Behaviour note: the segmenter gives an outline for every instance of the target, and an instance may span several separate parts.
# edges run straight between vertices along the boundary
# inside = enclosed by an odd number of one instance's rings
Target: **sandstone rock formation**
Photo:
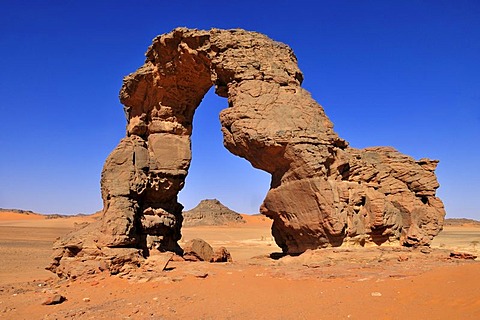
[[[210,262],[232,262],[233,260],[230,253],[226,248],[222,246],[223,247],[216,248]]]
[[[224,225],[240,223],[245,223],[245,221],[241,215],[225,206],[217,199],[205,199],[200,202],[196,207],[190,210],[182,212],[183,218],[183,226],[186,227],[206,225]]]
[[[272,176],[271,187],[260,211],[273,220],[272,232],[278,245],[287,253],[298,253],[310,248],[337,246],[347,242],[365,245],[392,242],[407,246],[427,245],[441,229],[445,212],[441,201],[434,195],[438,186],[434,171],[438,161],[425,159],[415,160],[389,147],[355,149],[337,135],[323,109],[301,86],[303,76],[297,65],[296,57],[289,47],[258,33],[241,30],[193,30],[180,28],[154,39],[146,54],[145,64],[125,78],[120,94],[127,118],[126,136],[108,158],[103,169],[101,182],[104,207],[102,220],[56,243],[56,257],[51,269],[60,272],[64,261],[94,257],[105,262],[109,270],[119,263],[137,263],[135,256],[148,256],[150,250],[182,252],[177,243],[181,236],[182,207],[177,201],[177,194],[182,188],[191,161],[190,140],[194,112],[211,86],[215,86],[217,95],[228,98],[228,107],[220,113],[225,148],[234,154],[246,159],[256,168],[269,172]],[[121,259],[116,262],[117,250]]]
[[[187,261],[195,261],[218,262],[233,262],[231,255],[227,249],[223,246],[215,249],[211,247],[211,245],[202,239],[197,238],[189,241],[184,245],[184,251],[183,258]]]
[[[189,241],[185,244],[184,249],[184,259],[188,261],[210,261],[213,257],[214,253],[214,249],[207,242],[202,239],[197,238]]]

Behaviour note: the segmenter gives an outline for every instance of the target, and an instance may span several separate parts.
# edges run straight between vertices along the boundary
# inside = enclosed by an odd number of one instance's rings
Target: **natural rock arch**
[[[61,274],[67,273],[68,256],[73,261],[78,254],[104,257],[111,271],[125,263],[148,255],[151,250],[181,251],[177,243],[181,236],[182,206],[177,201],[177,195],[183,186],[191,160],[190,138],[195,110],[208,90],[214,85],[218,95],[228,98],[228,108],[220,113],[225,148],[234,154],[246,159],[256,168],[269,172],[272,176],[271,187],[260,210],[273,220],[272,232],[278,245],[287,253],[299,253],[309,249],[340,245],[345,242],[382,244],[387,241],[409,246],[427,245],[442,228],[445,213],[442,202],[435,195],[438,185],[434,172],[437,161],[425,159],[417,161],[389,147],[353,149],[333,131],[333,126],[321,107],[301,85],[303,77],[292,49],[259,33],[238,30],[218,30],[203,31],[180,28],[154,39],[146,54],[145,64],[125,78],[120,94],[127,118],[127,134],[106,160],[101,181],[104,208],[101,220],[57,242],[57,254],[52,269]]]

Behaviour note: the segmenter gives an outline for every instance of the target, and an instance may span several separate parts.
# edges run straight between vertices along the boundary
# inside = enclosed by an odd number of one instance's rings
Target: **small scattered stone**
[[[426,254],[430,254],[432,251],[433,250],[429,247],[423,247],[420,251],[421,253]]]
[[[478,257],[477,256],[469,253],[456,251],[452,251],[450,254],[450,257],[458,259],[474,260]]]
[[[156,253],[148,257],[146,261],[144,266],[147,270],[148,271],[162,271],[166,269],[168,264],[172,259],[175,254],[171,252],[160,253],[160,252]]]
[[[84,302],[90,302],[91,301],[90,298],[86,297],[82,299]]]
[[[183,280],[184,278],[180,276],[176,277],[172,277],[170,280],[173,282],[179,282]]]
[[[380,297],[383,295],[379,292],[372,292],[371,295],[373,297]]]
[[[150,281],[152,279],[149,277],[144,277],[146,278],[142,278],[137,281],[139,283],[145,283]]]
[[[225,247],[220,247],[214,251],[214,253],[210,261],[211,262],[231,262],[233,261],[230,253]]]
[[[207,272],[197,271],[192,271],[191,273],[194,277],[198,278],[202,278],[203,279],[207,277],[208,277],[209,274]]]
[[[400,262],[404,262],[409,260],[409,257],[405,255],[401,255],[396,259]]]
[[[67,300],[64,296],[58,294],[53,296],[47,298],[47,299],[42,302],[42,305],[53,305],[60,304]]]

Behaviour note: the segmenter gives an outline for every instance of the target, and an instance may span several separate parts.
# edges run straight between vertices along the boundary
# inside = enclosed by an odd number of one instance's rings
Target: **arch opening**
[[[223,145],[223,138],[219,116],[220,112],[228,107],[227,100],[215,94],[213,87],[207,93],[196,110],[193,119],[193,127],[191,139],[192,158],[183,189],[179,193],[179,201],[184,207],[184,211],[192,209],[203,199],[217,199],[229,208],[239,213],[254,214],[259,213],[260,206],[269,188],[271,176],[264,171],[253,168],[249,162],[230,153]]]

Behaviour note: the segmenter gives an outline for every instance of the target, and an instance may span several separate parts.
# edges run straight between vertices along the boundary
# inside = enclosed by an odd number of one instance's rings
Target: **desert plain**
[[[429,248],[415,250],[401,247],[342,247],[309,251],[299,256],[282,256],[270,233],[271,220],[262,216],[242,215],[247,223],[225,226],[204,226],[183,228],[180,245],[193,238],[202,238],[214,247],[225,246],[231,253],[234,262],[220,263],[170,261],[164,270],[154,270],[126,276],[103,273],[73,280],[60,279],[44,268],[51,262],[52,242],[81,224],[95,221],[96,215],[55,218],[35,214],[2,211],[0,215],[0,319],[420,319],[480,319],[480,265],[479,260],[451,258],[451,251],[479,254],[480,226],[467,223],[447,224]],[[43,305],[44,301],[61,294],[67,300],[57,305]]]

